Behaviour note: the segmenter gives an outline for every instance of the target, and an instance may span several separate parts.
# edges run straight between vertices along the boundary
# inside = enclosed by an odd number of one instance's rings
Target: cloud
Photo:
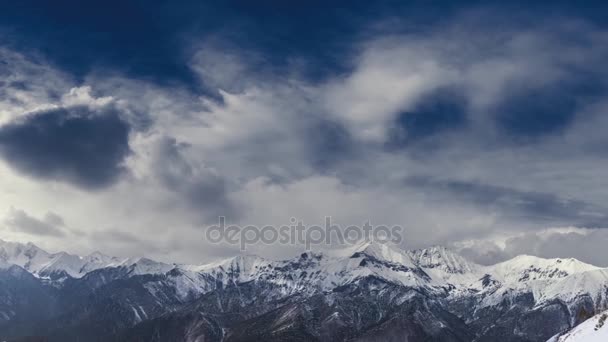
[[[129,127],[116,110],[110,108],[100,111],[91,111],[89,107],[81,106],[74,106],[35,112],[0,127],[0,154],[12,166],[26,174],[46,180],[65,181],[87,189],[97,189],[105,187],[116,181],[120,175],[126,171],[122,164],[125,158],[130,152],[128,139]]]
[[[70,90],[71,77],[51,66],[42,57],[31,54],[27,55],[0,46],[0,124],[6,123],[23,114],[52,107],[50,104],[57,101],[64,91]]]
[[[378,36],[357,45],[362,49],[348,61],[354,68],[343,74],[319,80],[298,77],[297,71],[287,76],[259,72],[247,62],[248,51],[204,51],[191,61],[193,70],[217,86],[220,99],[190,97],[183,89],[168,89],[130,80],[114,79],[110,88],[103,77],[88,81],[116,97],[125,99],[154,118],[150,133],[138,132],[130,140],[134,152],[127,165],[135,175],[134,190],[147,185],[151,194],[141,199],[143,203],[168,202],[173,203],[153,227],[132,224],[134,230],[162,231],[163,224],[177,234],[188,231],[186,222],[201,213],[202,221],[213,223],[216,213],[229,212],[232,220],[245,224],[285,224],[291,215],[315,223],[329,214],[342,224],[359,224],[369,219],[379,224],[401,224],[407,228],[406,245],[412,247],[492,236],[498,232],[529,232],[557,224],[601,225],[605,222],[601,196],[582,196],[576,186],[591,172],[589,187],[599,179],[601,160],[559,155],[565,146],[560,134],[568,134],[587,117],[579,113],[597,99],[575,96],[576,106],[564,106],[569,120],[521,133],[539,137],[522,144],[513,144],[512,136],[518,128],[502,121],[512,111],[518,125],[534,124],[533,116],[542,106],[526,100],[526,94],[547,93],[538,100],[551,101],[563,91],[564,80],[580,77],[571,68],[591,68],[587,62],[603,51],[590,52],[592,44],[583,44],[571,50],[557,37],[562,30],[593,36],[586,28],[550,28],[537,26],[499,31],[457,21],[422,34]],[[294,251],[276,247],[256,252],[275,257],[285,256]],[[227,73],[213,66],[228,55]],[[505,256],[498,252],[489,258],[497,260]]]
[[[606,33],[602,29],[570,21],[525,22],[521,25],[493,25],[490,12],[485,22],[465,15],[412,31],[404,29],[402,20],[377,27],[356,39],[340,42],[346,46],[331,63],[311,68],[328,71],[315,78],[308,73],[306,56],[273,64],[286,55],[268,55],[268,51],[232,44],[219,45],[207,36],[187,37],[181,68],[190,72],[195,84],[164,82],[96,67],[78,83],[43,61],[16,54],[4,71],[30,85],[0,85],[14,100],[2,102],[3,117],[0,131],[0,202],[33,212],[60,211],[71,225],[82,230],[77,245],[123,254],[149,252],[164,258],[175,256],[190,261],[229,253],[204,243],[203,228],[222,214],[242,224],[284,224],[293,216],[318,224],[328,215],[343,225],[372,221],[377,224],[399,224],[407,227],[406,247],[417,247],[463,240],[492,238],[498,234],[534,233],[549,226],[576,225],[599,227],[606,223],[605,159],[605,91],[603,83]],[[494,240],[479,250],[481,260],[498,260],[512,253]],[[285,257],[295,249],[275,247],[257,251],[267,256]],[[511,244],[524,246],[526,241],[514,240]],[[51,92],[55,80],[64,80]],[[60,249],[68,243],[55,242]]]
[[[18,209],[11,209],[8,215],[4,221],[5,225],[14,231],[36,236],[63,237],[67,234],[63,231],[64,224],[63,219],[55,213],[49,212],[45,215],[43,219],[39,219],[29,215],[25,211]]]
[[[184,143],[178,143],[175,139],[167,137],[161,137],[153,143],[155,144],[150,167],[155,177],[162,185],[179,196],[186,205],[191,206],[193,210],[198,210],[211,216],[235,216],[235,211],[227,197],[228,190],[226,182],[217,171],[204,165],[188,160],[188,145]]]
[[[415,136],[436,127],[469,121],[477,139],[491,138],[505,141],[561,133],[572,124],[578,111],[597,100],[606,92],[605,81],[597,75],[606,73],[599,61],[608,55],[608,49],[594,48],[606,40],[606,33],[574,20],[534,23],[523,20],[520,26],[505,25],[497,29],[488,25],[484,20],[465,15],[439,25],[424,29],[424,33],[388,34],[360,43],[362,52],[353,58],[353,72],[330,80],[324,85],[321,100],[327,112],[345,124],[357,138],[370,142],[385,142],[394,126]],[[482,12],[487,17],[497,16],[492,12]],[[418,127],[404,127],[417,123]],[[497,133],[505,133],[507,137],[502,137]],[[441,103],[448,104],[439,110]]]
[[[532,191],[523,191],[510,188],[477,183],[452,180],[443,181],[419,177],[415,177],[405,181],[410,187],[426,190],[427,194],[437,201],[444,201],[447,197],[457,201],[462,201],[476,205],[481,210],[486,210],[494,213],[502,219],[527,221],[529,223],[539,223],[549,226],[557,224],[579,226],[608,226],[608,216],[604,214],[607,210],[594,204],[579,200],[561,198],[555,194]]]
[[[494,241],[488,240],[481,241],[473,241],[475,242],[468,241],[464,244],[457,242],[451,247],[461,255],[473,262],[483,265],[491,265],[508,260],[513,257],[507,253],[498,245]]]
[[[463,255],[482,264],[492,264],[509,259],[522,254],[531,255],[548,258],[568,258],[572,257],[591,264],[602,267],[608,266],[607,260],[608,254],[603,247],[608,241],[608,230],[595,228],[571,228],[551,228],[533,232],[527,232],[514,235],[507,235],[500,238],[475,240],[456,243],[452,246]]]
[[[354,134],[365,141],[382,142],[386,137],[386,125],[392,121],[397,114],[415,103],[416,99],[427,91],[446,84],[451,78],[455,76],[451,70],[445,69],[421,46],[413,46],[404,41],[388,39],[371,43],[356,61],[357,67],[353,73],[345,77],[330,81],[326,86],[322,100],[328,112],[347,123]]]
[[[45,222],[56,227],[60,227],[65,226],[65,223],[62,217],[52,212],[47,212],[47,213],[44,218]]]

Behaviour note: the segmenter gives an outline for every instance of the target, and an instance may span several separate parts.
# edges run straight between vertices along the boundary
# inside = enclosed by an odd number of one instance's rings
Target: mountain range
[[[327,253],[307,252],[291,259],[278,261],[247,255],[241,255],[214,263],[200,265],[168,264],[144,258],[116,258],[97,252],[83,257],[63,252],[49,253],[30,243],[24,244],[0,240],[0,340],[5,341],[277,341],[504,341],[509,342],[540,341],[579,342],[577,328],[596,335],[605,333],[603,313],[608,307],[608,269],[587,264],[572,258],[548,259],[524,255],[490,266],[479,265],[441,246],[409,251],[380,243],[366,243]]]

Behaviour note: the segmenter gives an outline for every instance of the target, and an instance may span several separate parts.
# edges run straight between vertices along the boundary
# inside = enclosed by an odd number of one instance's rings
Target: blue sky
[[[520,252],[548,256],[572,256],[598,263],[607,256],[588,253],[608,240],[606,155],[608,47],[607,12],[601,3],[527,2],[355,1],[334,2],[226,1],[91,1],[22,1],[0,5],[0,192],[0,226],[6,239],[36,242],[46,247],[84,253],[98,249],[121,255],[137,252],[162,259],[205,260],[234,253],[233,248],[208,245],[203,240],[204,227],[217,221],[219,214],[238,224],[284,224],[293,216],[313,225],[328,216],[344,226],[370,221],[380,224],[400,224],[407,228],[405,248],[444,243],[482,262],[496,261]],[[273,258],[298,253],[297,249],[278,246],[255,251]]]

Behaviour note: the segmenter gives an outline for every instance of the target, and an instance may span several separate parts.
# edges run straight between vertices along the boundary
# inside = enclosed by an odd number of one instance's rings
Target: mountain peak
[[[67,275],[73,278],[78,278],[83,276],[89,272],[100,268],[122,266],[131,267],[133,274],[152,273],[163,273],[170,270],[174,266],[158,262],[145,258],[132,258],[120,259],[108,256],[99,252],[94,252],[84,257],[65,252],[49,253],[30,242],[26,243],[13,242],[0,240],[0,261],[8,264],[20,266],[37,277],[64,277]]]
[[[500,263],[493,266],[496,273],[504,279],[519,282],[531,280],[563,278],[573,274],[601,269],[599,267],[585,263],[573,258],[555,258],[549,259],[528,255],[520,255],[508,260]]]
[[[426,268],[437,268],[449,273],[467,273],[472,272],[479,266],[465,259],[465,258],[443,246],[436,245],[428,248],[419,249],[411,251],[409,253],[412,259],[418,266]]]
[[[96,259],[100,259],[111,258],[111,257],[99,251],[94,251],[87,255],[85,258]]]
[[[366,241],[348,249],[350,256],[356,256],[362,254],[372,257],[376,259],[411,267],[415,266],[411,259],[406,252],[402,250],[397,246],[391,244],[372,241]]]

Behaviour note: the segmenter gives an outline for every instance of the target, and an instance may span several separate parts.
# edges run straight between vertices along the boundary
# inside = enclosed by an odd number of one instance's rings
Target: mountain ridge
[[[364,243],[328,253],[306,252],[287,260],[272,260],[250,255],[241,255],[202,265],[168,264],[141,257],[119,259],[95,252],[84,258],[64,253],[48,253],[32,244],[0,242],[0,264],[10,265],[11,260],[28,278],[32,289],[49,308],[40,315],[34,315],[35,303],[24,301],[21,307],[14,306],[14,298],[27,298],[28,294],[17,287],[8,287],[6,293],[0,292],[0,337],[12,337],[33,329],[27,318],[34,317],[37,331],[53,340],[69,341],[94,332],[100,337],[117,339],[121,336],[142,336],[172,324],[192,332],[192,340],[222,336],[218,341],[245,338],[235,330],[252,325],[260,332],[259,338],[273,340],[289,330],[298,336],[313,336],[316,340],[355,339],[370,340],[374,335],[383,336],[391,330],[399,336],[407,334],[426,341],[441,338],[456,341],[489,341],[500,337],[504,341],[521,341],[521,333],[528,337],[525,341],[543,341],[577,325],[601,310],[608,308],[608,270],[571,259],[547,259],[523,255],[492,266],[478,265],[442,246],[409,251],[377,243]],[[18,276],[0,272],[0,282],[15,284]],[[169,340],[187,340],[178,330]],[[539,330],[533,323],[544,322],[548,327]],[[301,326],[295,320],[312,319]],[[286,325],[280,332],[273,327]],[[50,269],[61,276],[52,277]],[[9,333],[2,336],[3,326]]]

